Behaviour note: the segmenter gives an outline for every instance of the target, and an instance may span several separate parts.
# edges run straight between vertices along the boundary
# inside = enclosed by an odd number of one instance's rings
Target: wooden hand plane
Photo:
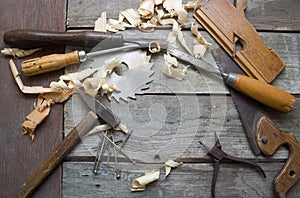
[[[236,0],[235,6],[228,0],[207,0],[195,13],[195,17],[201,24],[216,40],[239,65],[244,71],[249,76],[268,83],[272,82],[276,77],[284,68],[285,64],[274,50],[269,50],[254,28],[245,17],[244,11],[247,6],[247,0]],[[239,43],[241,45],[242,49],[238,51],[237,47]]]

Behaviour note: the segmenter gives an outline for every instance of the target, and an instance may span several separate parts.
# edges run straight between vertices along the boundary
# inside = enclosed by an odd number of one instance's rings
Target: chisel
[[[90,58],[108,53],[124,50],[129,50],[141,48],[150,48],[150,45],[154,43],[161,49],[165,50],[170,54],[183,61],[196,67],[197,69],[222,76],[225,82],[237,90],[250,97],[270,107],[283,112],[288,112],[293,108],[295,101],[295,97],[292,95],[282,90],[264,82],[243,75],[230,73],[231,74],[221,73],[212,66],[212,65],[200,59],[194,57],[168,45],[164,40],[156,39],[144,39],[126,40],[120,35],[114,37],[110,34],[97,32],[100,41],[113,38],[114,42],[120,44],[116,46],[112,45],[112,49],[107,49],[91,52],[87,54],[83,51],[76,51],[65,54],[55,54],[29,60],[23,61],[21,65],[25,75],[33,75],[50,71],[56,70],[65,66],[72,64],[83,62]],[[35,35],[41,34],[40,30],[14,30],[16,31],[11,31],[4,34],[4,41],[15,45],[31,44],[27,41],[34,41],[38,43],[42,43],[41,39],[45,40],[45,42],[53,45],[68,40],[63,44],[74,44],[79,43],[84,44],[85,37],[81,36],[73,37],[66,33],[48,32],[34,39]],[[85,32],[80,32],[77,34],[85,34]],[[13,36],[15,34],[18,36]]]

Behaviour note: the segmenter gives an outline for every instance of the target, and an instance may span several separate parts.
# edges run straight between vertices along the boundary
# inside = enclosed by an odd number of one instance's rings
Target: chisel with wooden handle
[[[114,40],[121,39],[116,43],[123,44],[123,46],[91,52],[87,54],[83,51],[76,51],[66,54],[55,54],[46,56],[39,58],[24,61],[21,63],[22,69],[25,75],[35,75],[37,74],[55,70],[71,64],[83,62],[90,58],[112,52],[131,49],[146,48],[150,48],[152,44],[156,44],[158,48],[166,50],[170,54],[183,61],[193,65],[198,69],[204,71],[222,76],[225,82],[237,90],[250,97],[268,106],[280,111],[288,112],[293,108],[295,101],[295,97],[292,95],[267,83],[243,75],[220,73],[210,64],[200,59],[198,59],[177,49],[167,45],[165,41],[158,39],[136,39],[133,41],[127,41],[121,36],[120,36]],[[26,43],[29,36],[27,34],[25,30],[24,31],[18,34],[18,39],[22,40],[21,33],[27,35],[27,37],[23,38],[22,43]],[[110,34],[100,32],[97,34],[102,34],[102,39],[106,37],[111,38]],[[38,39],[50,39],[52,34],[48,32],[48,35]],[[7,41],[13,36],[8,36],[5,33],[4,37]],[[54,39],[59,39],[59,36],[56,37],[55,33],[53,33]],[[78,37],[74,37],[74,42],[77,42]],[[124,45],[125,43],[129,43],[129,45]],[[12,31],[8,35],[12,34]]]

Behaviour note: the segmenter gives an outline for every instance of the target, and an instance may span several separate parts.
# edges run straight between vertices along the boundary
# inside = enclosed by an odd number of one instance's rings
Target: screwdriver
[[[22,45],[29,45],[29,43],[34,41],[41,44],[43,39],[45,40],[45,44],[49,45],[60,44],[61,41],[64,44],[74,44],[78,43],[84,45],[84,39],[89,45],[97,40],[96,37],[99,37],[98,42],[102,41],[106,38],[113,40],[112,49],[106,49],[88,53],[87,54],[83,51],[76,51],[65,54],[54,54],[21,62],[22,69],[25,75],[34,75],[59,69],[70,64],[77,64],[85,61],[90,58],[104,54],[118,51],[142,48],[148,48],[151,43],[157,43],[160,48],[165,50],[170,54],[183,61],[195,66],[197,69],[211,73],[222,77],[226,83],[235,89],[248,96],[270,107],[283,112],[288,112],[293,108],[295,101],[295,97],[285,91],[264,82],[240,74],[226,73],[221,73],[215,69],[212,65],[200,59],[194,57],[177,49],[167,45],[166,41],[151,39],[145,39],[125,40],[122,35],[114,36],[110,34],[98,32],[92,35],[81,32],[76,33],[77,36],[72,36],[67,33],[47,32],[36,30],[13,30],[4,34],[4,41],[11,44]],[[93,37],[92,42],[90,37]]]

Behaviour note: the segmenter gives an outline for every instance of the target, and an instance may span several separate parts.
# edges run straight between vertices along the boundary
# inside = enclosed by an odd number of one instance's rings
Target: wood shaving
[[[137,192],[144,191],[146,189],[146,185],[151,183],[159,179],[160,171],[157,169],[153,169],[155,170],[152,170],[145,172],[145,175],[140,177],[133,180],[131,191],[133,192]]]
[[[107,78],[109,74],[111,74],[114,69],[115,68],[119,66],[122,62],[120,60],[114,59],[110,59],[105,61],[104,66],[98,68],[97,72],[92,78],[88,78],[84,80],[83,85],[84,89],[89,95],[93,96],[93,97],[97,95],[100,90],[101,95],[112,93],[114,91],[119,91],[119,89],[112,84],[110,85],[107,84],[106,79]]]
[[[186,77],[187,67],[185,67],[182,70],[177,68],[178,66],[178,62],[176,58],[174,57],[172,57],[168,54],[164,54],[165,66],[164,64],[163,73],[164,74],[168,76],[174,78],[178,80],[182,80]]]
[[[6,56],[12,56],[16,58],[20,58],[28,56],[42,49],[40,48],[25,50],[17,48],[3,48],[5,49],[1,50],[1,53]]]
[[[182,162],[176,162],[172,160],[168,160],[165,164],[165,177],[167,177],[170,173],[172,168],[176,168],[182,165],[184,163]]]
[[[176,45],[176,41],[178,38],[179,43],[186,49],[188,53],[192,54],[192,53],[188,47],[183,35],[182,30],[181,32],[181,28],[178,23],[177,23],[174,19],[173,24],[172,32],[169,33],[167,40],[168,44],[174,46]]]
[[[141,18],[146,19],[150,19],[154,14],[154,1],[152,0],[141,0],[140,3],[140,5],[138,9],[138,12],[141,16]]]
[[[107,32],[107,16],[106,12],[102,12],[100,17],[95,21],[95,25],[94,30],[96,31],[103,32]]]
[[[182,0],[165,0],[163,4],[163,6],[169,13],[173,13],[173,15],[178,17],[177,21],[179,21],[177,22],[183,25],[187,23],[186,22],[188,14],[186,10],[184,8],[182,2]]]
[[[57,103],[61,103],[65,101],[71,97],[74,92],[78,90],[81,85],[80,81],[94,73],[96,71],[93,69],[89,69],[78,72],[60,76],[60,80],[57,82],[51,82],[50,88],[46,88],[39,86],[34,86],[32,87],[28,86],[24,86],[19,73],[13,60],[10,60],[9,63],[13,76],[19,88],[23,93],[30,94],[39,94],[37,100],[34,104],[34,109],[26,118],[22,125],[23,130],[25,134],[29,134],[29,135],[33,141],[35,136],[34,132],[37,126],[49,115],[50,111],[50,105]]]
[[[89,136],[100,133],[100,132],[104,132],[112,129],[112,127],[111,126],[107,124],[102,124],[104,125],[99,125],[95,127],[90,131],[88,131],[90,132],[86,135]],[[128,133],[128,129],[127,128],[124,124],[120,123],[116,128],[113,129],[116,131],[120,131],[126,134]]]
[[[155,5],[158,5],[162,4],[164,0],[154,0]]]
[[[191,28],[192,33],[196,38],[194,39],[193,46],[193,55],[197,58],[202,58],[204,55],[209,45],[211,45],[212,44],[208,43],[198,30],[198,25],[197,25],[194,23],[192,23]]]
[[[136,27],[140,25],[139,24],[143,21],[141,21],[140,16],[138,11],[134,9],[127,9],[129,10],[121,11],[120,14],[125,17],[126,20],[130,23],[132,27]]]

